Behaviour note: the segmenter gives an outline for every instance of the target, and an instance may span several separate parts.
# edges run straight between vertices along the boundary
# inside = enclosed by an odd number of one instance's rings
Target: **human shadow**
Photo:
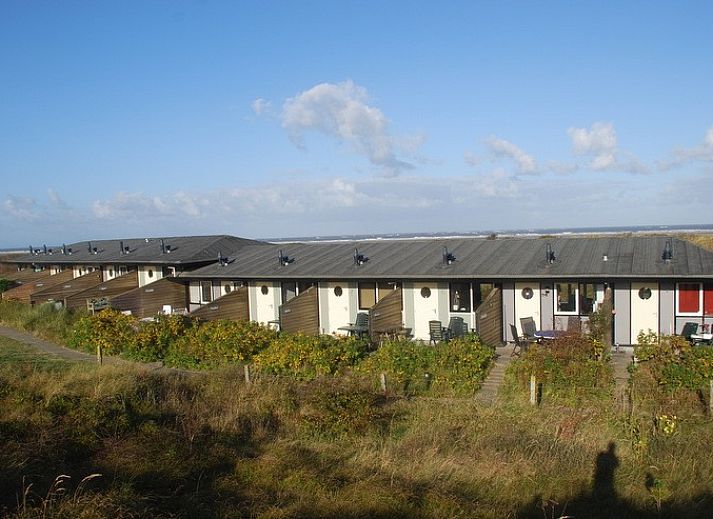
[[[615,473],[620,463],[616,450],[616,443],[611,440],[606,450],[600,452],[596,457],[591,489],[582,492],[566,502],[558,502],[545,499],[539,494],[517,512],[516,517],[531,518],[556,517],[606,519],[620,518],[627,519],[670,518],[710,518],[713,510],[713,495],[706,493],[694,496],[685,501],[662,502],[657,509],[652,498],[650,505],[634,503],[618,494],[615,483]],[[652,476],[648,473],[646,479],[643,483],[650,492],[652,487]]]

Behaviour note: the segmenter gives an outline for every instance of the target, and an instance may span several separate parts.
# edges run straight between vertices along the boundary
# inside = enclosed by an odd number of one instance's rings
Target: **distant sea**
[[[502,229],[471,231],[453,231],[377,234],[334,235],[328,236],[309,236],[285,238],[266,238],[265,241],[280,243],[311,241],[349,241],[397,239],[451,238],[474,237],[487,237],[495,235],[501,237],[535,237],[545,235],[589,235],[634,233],[647,234],[690,233],[713,233],[713,224],[689,224],[687,225],[654,225],[632,226],[557,228]]]
[[[689,224],[687,225],[661,225],[561,228],[500,229],[472,231],[455,231],[369,234],[310,236],[284,238],[263,238],[264,241],[276,243],[305,242],[348,241],[398,239],[408,240],[413,239],[477,237],[487,237],[495,235],[502,237],[535,237],[545,235],[584,235],[634,233],[647,234],[674,233],[713,233],[713,224]],[[28,248],[0,248],[0,253],[26,252]]]

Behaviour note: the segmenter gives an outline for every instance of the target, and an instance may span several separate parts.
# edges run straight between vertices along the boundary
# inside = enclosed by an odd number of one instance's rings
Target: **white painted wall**
[[[527,317],[532,317],[538,330],[542,328],[541,323],[541,312],[540,308],[541,302],[540,284],[536,282],[515,282],[515,325],[518,331],[518,335],[523,335],[520,319]],[[532,297],[528,300],[523,295],[523,291],[527,288],[532,289]]]
[[[329,282],[320,284],[320,306],[321,312],[320,319],[321,327],[325,333],[331,334],[335,333],[345,335],[347,332],[337,330],[339,327],[343,327],[355,321],[356,313],[356,309],[352,308],[351,301],[352,301],[351,292],[355,290],[355,286],[345,282]],[[342,293],[340,297],[335,294],[335,287],[341,287]]]
[[[139,287],[144,286],[148,284],[158,280],[162,278],[162,273],[161,268],[155,265],[141,265],[138,270],[138,279]],[[152,271],[153,275],[149,275]]]
[[[268,281],[256,281],[249,284],[249,294],[250,320],[266,324],[270,321],[278,320],[279,316],[280,292],[279,283]],[[267,293],[263,294],[262,287],[267,287]]]
[[[638,335],[641,331],[646,332],[650,330],[659,334],[659,317],[658,313],[659,305],[659,287],[657,282],[644,281],[646,282],[632,282],[630,291],[631,305],[631,344],[636,344]],[[642,299],[639,295],[640,290],[648,287],[651,291],[651,297],[648,299]]]
[[[413,331],[414,338],[428,341],[430,337],[429,332],[429,326],[428,322],[432,320],[440,320],[446,327],[448,323],[444,322],[448,315],[448,284],[432,282],[420,282],[416,281],[411,288],[405,289],[411,291],[410,297],[413,299],[414,322]],[[428,288],[430,291],[430,297],[423,297],[421,293],[423,288]],[[438,301],[445,300],[445,306],[441,309]]]

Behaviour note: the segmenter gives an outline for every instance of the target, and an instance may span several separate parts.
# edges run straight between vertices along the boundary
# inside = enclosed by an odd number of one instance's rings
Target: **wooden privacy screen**
[[[376,304],[369,309],[369,313],[370,335],[376,335],[382,333],[392,333],[402,328],[403,324],[402,307],[402,291],[400,286],[380,299]]]
[[[483,343],[492,346],[497,346],[503,344],[502,337],[503,330],[502,325],[502,291],[496,286],[476,310],[476,329]]]
[[[227,319],[236,320],[249,320],[248,287],[241,287],[236,289],[232,292],[217,299],[210,303],[205,304],[188,314],[192,317],[207,320]]]
[[[66,298],[66,307],[72,309],[79,309],[77,308],[87,309],[87,301],[104,298],[109,298],[123,293],[138,287],[138,275],[136,271],[133,271],[100,284]]]
[[[136,288],[116,296],[109,298],[109,306],[119,311],[129,311],[140,318],[153,316],[163,311],[165,305],[170,305],[172,312],[186,311],[187,305],[187,286],[171,278],[164,278],[147,285]]]
[[[280,329],[285,332],[292,333],[300,332],[309,335],[316,335],[320,334],[319,321],[318,290],[313,286],[308,289],[284,304],[280,308]]]
[[[46,274],[32,281],[28,281],[3,293],[2,298],[8,300],[14,300],[29,304],[32,294],[39,291],[55,285],[69,281],[74,277],[71,269],[50,276],[48,270]]]

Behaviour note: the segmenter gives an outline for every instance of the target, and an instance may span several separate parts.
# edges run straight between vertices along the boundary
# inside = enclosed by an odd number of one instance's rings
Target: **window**
[[[688,315],[701,315],[701,296],[702,296],[700,283],[679,283],[677,292],[678,308],[677,314]]]
[[[372,282],[360,282],[358,285],[358,304],[360,310],[365,310],[370,308],[376,304],[376,283]]]
[[[125,266],[120,266],[118,269],[118,271],[119,275],[123,275],[128,273],[127,267]]]
[[[150,278],[152,278],[154,275],[153,269],[149,269],[147,272],[147,276]]]
[[[341,297],[343,293],[343,290],[341,286],[338,286],[334,287],[334,295],[337,297]]]
[[[451,283],[449,291],[450,310],[454,312],[471,312],[470,283],[460,283]]]
[[[293,298],[297,296],[297,282],[281,282],[281,288],[282,302],[283,304],[289,301]]]
[[[533,298],[534,292],[532,288],[530,287],[526,287],[522,289],[521,294],[522,298],[529,300]]]
[[[647,300],[651,298],[652,294],[651,288],[647,287],[643,287],[639,290],[638,294],[639,298],[643,300]]]
[[[594,284],[579,284],[579,313],[582,315],[590,315],[594,311],[596,303],[596,288]]]
[[[267,286],[266,285],[262,285],[260,290],[262,295],[267,295],[269,292],[269,290]]]
[[[706,283],[704,286],[704,315],[709,316],[713,316],[713,283]]]
[[[476,304],[476,307],[486,299],[494,288],[496,285],[489,283],[477,283],[474,287],[474,296]]]
[[[212,302],[212,283],[209,281],[200,281],[201,295],[201,302]]]
[[[431,291],[429,287],[422,287],[420,293],[421,297],[424,298],[429,298],[431,295]]]
[[[577,314],[577,285],[573,283],[555,283],[555,293],[558,313],[566,313]]]
[[[230,294],[228,293],[232,292],[233,288],[231,284],[227,284],[225,285],[224,286],[224,293],[226,294]]]

